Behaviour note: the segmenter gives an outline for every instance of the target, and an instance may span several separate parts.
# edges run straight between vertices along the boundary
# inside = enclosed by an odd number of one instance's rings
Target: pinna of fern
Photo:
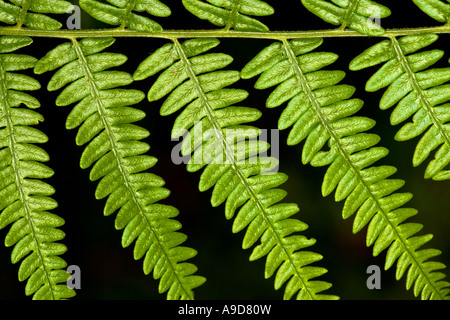
[[[97,199],[107,198],[103,215],[110,215],[116,212],[115,227],[119,230],[123,229],[122,242],[123,247],[129,247],[134,241],[134,259],[143,258],[143,269],[145,274],[153,273],[154,279],[159,279],[159,293],[167,292],[167,299],[194,299],[193,289],[203,284],[204,278],[195,274],[198,267],[186,261],[198,254],[193,248],[181,246],[187,239],[186,235],[180,232],[181,225],[175,218],[179,213],[175,207],[158,203],[169,196],[169,192],[164,186],[164,179],[147,171],[156,164],[157,158],[145,154],[149,149],[149,145],[141,140],[150,135],[147,130],[132,123],[145,118],[144,112],[131,106],[143,100],[145,96],[140,90],[118,88],[130,84],[133,80],[129,73],[109,69],[122,65],[128,59],[123,54],[102,52],[114,42],[114,38],[87,38],[80,41],[75,39],[57,46],[36,63],[34,70],[38,74],[58,69],[49,82],[47,88],[51,91],[63,89],[56,100],[56,105],[61,106],[75,105],[67,118],[66,127],[72,129],[79,127],[76,139],[77,146],[86,145],[81,156],[80,165],[82,169],[91,167],[90,176],[91,181],[99,180],[95,193]]]
[[[394,37],[383,41],[369,48],[353,60],[350,65],[350,70],[359,70],[383,63],[382,67],[369,79],[366,85],[366,91],[373,92],[387,87],[380,101],[380,108],[384,110],[395,106],[390,119],[392,125],[397,125],[411,118],[411,122],[406,123],[396,134],[395,139],[401,141],[409,140],[422,136],[418,143],[413,156],[413,164],[416,168],[421,164],[438,148],[434,155],[434,159],[430,161],[425,171],[425,178],[431,178],[435,180],[450,180],[450,86],[448,82],[450,78],[450,68],[429,68],[443,57],[444,51],[440,50],[418,51],[427,47],[437,40],[438,36],[434,34],[421,34],[402,37],[398,39]]]
[[[66,299],[74,296],[75,292],[65,284],[71,275],[65,270],[67,264],[61,256],[68,248],[58,241],[64,240],[65,234],[60,228],[64,223],[64,219],[49,211],[57,208],[57,203],[52,197],[54,188],[42,180],[52,176],[54,171],[42,163],[49,161],[49,155],[41,148],[36,145],[47,142],[48,138],[45,134],[33,126],[43,121],[42,115],[32,109],[40,108],[39,100],[24,92],[41,88],[39,82],[31,77],[14,72],[34,67],[37,59],[28,55],[11,53],[32,43],[32,39],[27,37],[5,36],[0,39],[0,175],[0,230],[11,225],[4,242],[7,247],[14,246],[11,255],[12,264],[20,262],[18,277],[20,281],[28,280],[25,289],[26,295],[33,295],[33,299]]]
[[[344,219],[356,214],[353,225],[353,233],[359,232],[367,226],[367,246],[373,245],[373,255],[378,255],[387,249],[385,269],[389,269],[397,262],[396,277],[399,281],[406,272],[406,288],[413,288],[415,296],[421,295],[421,299],[447,299],[450,291],[450,283],[444,280],[445,274],[438,270],[446,268],[443,263],[428,260],[437,256],[442,252],[435,249],[421,248],[432,239],[432,235],[417,235],[423,225],[405,221],[418,213],[416,209],[402,207],[411,199],[412,194],[395,192],[404,185],[404,181],[399,179],[387,179],[397,171],[393,166],[371,166],[377,161],[386,156],[389,151],[385,148],[376,146],[380,139],[378,135],[366,132],[375,125],[374,120],[353,115],[363,107],[363,100],[352,98],[356,88],[343,84],[339,84],[346,74],[341,71],[323,69],[339,58],[336,54],[325,52],[312,52],[323,43],[321,39],[299,39],[297,40],[276,42],[264,49],[251,61],[245,66],[241,73],[242,78],[259,77],[255,84],[256,89],[275,88],[267,99],[267,107],[274,108],[287,103],[279,119],[279,130],[291,129],[287,140],[288,145],[296,145],[303,141],[302,162],[314,166],[328,166],[322,186],[322,193],[325,197],[335,190],[335,201],[345,201],[342,214]]]
[[[198,189],[203,192],[212,188],[211,204],[215,207],[225,204],[225,215],[228,220],[234,218],[232,230],[235,234],[247,228],[243,241],[243,248],[248,249],[260,241],[251,254],[250,260],[256,260],[266,256],[265,278],[275,275],[275,290],[285,286],[284,299],[290,299],[294,296],[298,299],[336,299],[336,296],[321,293],[331,287],[329,283],[315,279],[324,274],[327,270],[310,264],[322,259],[321,255],[314,252],[303,250],[315,244],[315,239],[309,239],[297,233],[305,231],[308,225],[293,217],[299,210],[296,204],[280,203],[286,195],[286,191],[277,188],[287,180],[286,174],[272,171],[277,162],[276,158],[260,155],[269,149],[267,142],[257,140],[261,130],[247,124],[258,119],[262,115],[257,109],[235,106],[247,97],[248,93],[244,90],[227,88],[239,80],[239,72],[231,70],[221,70],[232,62],[232,57],[221,53],[205,53],[219,44],[218,39],[191,39],[181,43],[176,39],[157,50],[140,64],[134,75],[135,80],[142,80],[160,73],[148,92],[148,101],[157,101],[167,96],[161,106],[160,114],[167,116],[182,110],[175,121],[171,138],[176,139],[186,134],[183,140],[181,150],[182,155],[191,156],[187,166],[187,171],[194,172],[203,169]]]

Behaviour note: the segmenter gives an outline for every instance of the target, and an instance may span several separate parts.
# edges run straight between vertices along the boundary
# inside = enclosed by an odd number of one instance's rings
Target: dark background
[[[44,86],[41,90],[31,93],[43,103],[39,110],[47,120],[38,127],[49,136],[49,141],[44,147],[52,158],[48,164],[56,173],[48,182],[58,190],[54,196],[60,206],[55,212],[67,221],[62,228],[66,234],[64,242],[70,250],[63,256],[69,264],[78,265],[81,269],[81,290],[77,291],[76,299],[165,299],[165,295],[157,294],[157,282],[142,273],[142,261],[133,261],[132,248],[121,248],[121,232],[114,229],[114,215],[103,217],[104,201],[94,200],[95,183],[89,182],[89,170],[81,170],[78,163],[83,148],[74,145],[76,130],[67,131],[64,124],[71,107],[55,107],[54,102],[59,92],[47,92],[46,87],[50,74],[33,75]],[[183,165],[174,165],[170,157],[172,148],[178,143],[170,140],[170,132],[176,115],[165,117],[158,115],[161,102],[149,103],[145,100],[137,106],[146,112],[147,116],[140,124],[152,133],[146,141],[152,146],[150,153],[160,160],[152,170],[166,180],[166,187],[173,193],[162,203],[171,204],[180,210],[179,218],[189,239],[185,244],[198,250],[198,255],[191,261],[199,267],[198,274],[207,277],[207,282],[196,290],[196,299],[282,299],[283,289],[273,290],[274,277],[264,281],[264,259],[254,262],[247,261],[252,250],[241,250],[243,233],[231,234],[231,222],[225,219],[223,205],[213,209],[210,204],[211,192],[199,193],[198,188],[199,173],[188,173]],[[366,285],[368,265],[377,264],[383,269],[385,253],[373,258],[371,249],[365,246],[366,229],[353,236],[352,230],[353,217],[344,221],[341,216],[342,203],[335,203],[333,195],[323,198],[320,192],[321,184],[326,168],[314,168],[300,164],[301,146],[287,147],[285,143],[289,129],[280,133],[280,171],[288,174],[290,180],[282,186],[289,192],[285,202],[296,202],[300,208],[299,218],[310,226],[304,235],[317,239],[317,243],[309,249],[324,255],[324,259],[314,265],[326,267],[330,272],[318,279],[330,282],[334,285],[327,293],[339,295],[343,299],[414,299],[412,292],[405,290],[405,277],[400,281],[395,281],[395,267],[382,272],[382,290],[368,290]],[[390,150],[389,156],[376,164],[391,164],[399,169],[394,177],[406,180],[406,186],[399,191],[413,192],[414,198],[407,205],[419,210],[419,215],[410,220],[425,224],[421,234],[432,233],[436,236],[429,245],[444,251],[438,260],[450,266],[448,236],[446,232],[450,225],[448,202],[450,194],[450,181],[436,182],[422,179],[427,162],[416,169],[412,167],[411,160],[417,140],[399,143],[392,138],[401,126],[392,127],[389,123],[390,111],[382,111],[377,107],[382,93],[365,93],[364,84],[376,68],[355,72],[348,71],[348,64],[355,56],[380,39],[362,37],[358,38],[329,38],[318,50],[334,52],[340,56],[339,60],[328,68],[347,71],[347,76],[342,82],[356,87],[355,97],[365,100],[365,105],[359,113],[378,121],[373,131],[382,137],[380,144]],[[335,28],[307,11],[299,1],[268,1],[275,9],[274,16],[258,18],[273,30],[309,30]],[[377,1],[393,10],[391,17],[381,20],[384,28],[418,27],[439,25],[416,7],[412,1]],[[167,41],[156,39],[133,39],[117,38],[115,44],[106,50],[127,54],[129,61],[118,69],[132,73],[143,59]],[[10,263],[11,248],[1,246],[0,251],[0,299],[29,299],[24,296],[24,284],[17,281],[18,266]],[[229,69],[239,70],[270,42],[265,40],[221,39],[221,45],[214,51],[228,53],[235,58]],[[254,107],[264,112],[263,117],[254,125],[268,129],[276,128],[281,108],[265,109],[265,102],[271,90],[257,91],[253,89],[255,79],[239,81],[238,87],[252,92],[244,105]],[[200,20],[184,9],[179,1],[165,1],[173,11],[170,18],[154,18],[166,29],[204,29],[215,28],[209,22]],[[35,38],[33,45],[21,51],[39,58],[64,40]],[[107,27],[82,14],[82,29]],[[443,34],[430,48],[448,49],[449,37]],[[147,92],[155,77],[129,86]],[[436,66],[448,66],[449,53]],[[0,230],[0,238],[4,240],[7,230]]]

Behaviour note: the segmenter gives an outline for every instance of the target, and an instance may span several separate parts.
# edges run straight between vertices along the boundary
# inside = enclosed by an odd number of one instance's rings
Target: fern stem
[[[170,268],[172,271],[185,294],[191,300],[193,300],[193,296],[189,292],[184,286],[172,261],[169,253],[167,249],[160,240],[160,238],[145,214],[145,211],[141,202],[137,196],[137,192],[130,181],[129,176],[124,165],[117,145],[117,141],[112,130],[110,123],[107,118],[106,114],[106,109],[101,100],[99,90],[95,83],[93,74],[89,67],[83,52],[78,42],[75,38],[71,39],[78,57],[80,61],[85,75],[89,83],[91,94],[96,102],[97,110],[110,141],[112,151],[122,178],[127,189],[131,196],[134,203],[138,209],[142,218],[146,223],[147,227],[153,235],[154,238],[169,263]]]
[[[297,62],[295,54],[290,47],[287,40],[283,40],[285,50],[290,62],[294,69],[295,74],[302,88],[312,105],[323,126],[327,131],[333,141],[339,152],[339,154],[358,178],[358,179],[377,208],[377,211],[381,213],[383,217],[387,222],[392,231],[395,235],[397,239],[399,239],[405,251],[411,258],[413,262],[418,268],[426,280],[436,293],[441,300],[445,299],[440,294],[439,290],[434,285],[429,276],[415,257],[414,252],[408,247],[406,239],[400,234],[393,222],[389,219],[388,214],[383,208],[378,199],[371,189],[359,170],[352,161],[349,154],[345,150],[341,143],[341,141],[334,131],[327,118],[322,111],[321,107],[307,81],[306,77]]]
[[[24,4],[21,9],[21,11],[19,16],[18,21],[15,27],[15,28],[19,29],[22,28],[23,23],[24,23],[27,12],[30,4],[30,0],[26,0],[24,3]]]
[[[396,37],[391,37],[391,40],[399,61],[402,68],[408,76],[415,92],[419,95],[419,97],[422,102],[422,106],[426,111],[432,121],[433,125],[438,128],[440,134],[444,140],[446,145],[450,148],[450,138],[443,126],[444,125],[438,118],[433,107],[430,103],[426,96],[424,95],[424,91],[421,87],[415,73],[411,68],[401,47]]]
[[[236,31],[232,30],[226,31],[222,29],[218,30],[166,30],[158,32],[140,32],[127,29],[123,30],[119,28],[93,29],[81,30],[36,30],[13,27],[0,27],[0,36],[9,35],[17,35],[33,37],[59,38],[66,39],[94,37],[127,37],[150,38],[159,38],[169,40],[187,38],[230,38],[253,39],[284,40],[300,38],[327,38],[368,37],[368,36],[352,30],[328,29],[324,30],[302,31],[270,31],[266,32]],[[381,37],[388,38],[408,35],[432,33],[437,34],[450,34],[450,25],[443,26],[414,28],[387,29],[385,33],[375,37]]]
[[[269,215],[265,207],[261,201],[257,196],[257,194],[253,187],[249,184],[244,174],[237,164],[237,160],[229,145],[223,135],[219,124],[213,114],[213,109],[210,105],[207,98],[195,73],[190,62],[187,57],[181,45],[177,39],[172,39],[178,51],[180,58],[184,63],[190,78],[193,82],[203,106],[207,117],[213,126],[217,138],[220,139],[226,155],[227,159],[231,164],[240,181],[258,208],[262,216],[275,235],[278,244],[282,248],[287,259],[294,269],[296,275],[300,280],[303,285],[303,290],[306,290],[307,294],[313,300],[317,299],[308,286],[308,282],[304,280],[302,274],[292,259],[281,238],[273,224],[269,218]]]
[[[35,246],[35,250],[39,257],[40,264],[43,268],[46,281],[50,289],[52,300],[55,299],[54,291],[43,256],[41,246],[37,236],[36,228],[32,216],[27,194],[24,192],[23,182],[24,178],[21,174],[20,163],[16,149],[16,140],[14,136],[14,125],[11,118],[10,111],[10,107],[8,102],[6,92],[7,94],[6,82],[4,78],[4,72],[1,62],[0,65],[0,95],[2,99],[2,117],[5,121],[9,139],[9,147],[11,155],[11,165],[13,168],[16,187],[19,194],[20,200],[24,209],[26,219],[29,225]]]

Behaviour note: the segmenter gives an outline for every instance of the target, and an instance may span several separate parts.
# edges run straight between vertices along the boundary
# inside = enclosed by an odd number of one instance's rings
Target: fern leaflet
[[[395,138],[400,141],[410,140],[423,134],[416,147],[413,159],[413,165],[418,166],[426,160],[435,149],[441,146],[435,154],[435,158],[430,161],[425,171],[425,178],[440,180],[450,179],[450,170],[448,166],[450,162],[450,103],[450,87],[447,83],[450,79],[450,68],[441,68],[427,69],[441,59],[444,54],[442,50],[433,50],[422,52],[417,52],[437,40],[438,36],[433,34],[425,34],[402,37],[398,40],[394,37],[374,45],[352,61],[350,66],[350,70],[358,70],[382,63],[384,64],[369,80],[366,85],[366,90],[372,92],[388,87],[380,102],[380,108],[384,110],[396,105],[391,115],[391,125],[396,125],[412,117],[412,121],[404,125],[398,132]]]
[[[204,2],[199,0],[183,0],[183,4],[187,10],[201,19],[207,20],[217,26],[221,26],[226,30],[234,29],[244,31],[269,31],[268,27],[259,21],[248,16],[265,16],[272,15],[274,12],[273,8],[265,2],[260,0],[207,0],[210,4]]]
[[[130,84],[134,79],[126,72],[106,70],[121,65],[127,60],[126,56],[114,53],[102,52],[114,42],[113,38],[92,39],[88,38],[80,41],[73,39],[71,43],[64,43],[49,52],[35,65],[35,72],[40,73],[60,68],[48,83],[48,90],[52,91],[65,87],[56,99],[56,106],[66,106],[77,102],[67,119],[66,125],[68,129],[79,128],[76,138],[77,145],[87,145],[82,153],[80,165],[83,169],[92,166],[89,178],[93,181],[99,180],[95,194],[97,199],[107,198],[104,210],[106,216],[118,211],[115,221],[116,230],[124,229],[122,239],[123,248],[135,242],[133,258],[138,259],[144,257],[143,268],[145,274],[152,272],[155,279],[159,279],[159,293],[167,292],[167,299],[194,299],[193,289],[201,285],[206,279],[193,274],[197,271],[196,266],[185,261],[195,256],[196,250],[180,246],[188,238],[178,231],[182,226],[175,218],[179,213],[177,209],[157,202],[168,197],[169,191],[163,187],[165,181],[157,175],[145,171],[153,167],[157,159],[144,154],[149,150],[149,145],[141,140],[149,135],[148,131],[132,123],[145,117],[144,112],[129,106],[140,102],[145,96],[141,91],[117,88]]]
[[[200,192],[213,188],[211,202],[215,207],[225,203],[225,215],[228,220],[235,216],[233,227],[235,233],[247,228],[243,242],[243,249],[251,248],[260,238],[261,243],[254,248],[249,260],[255,260],[267,256],[265,272],[266,279],[275,274],[275,289],[280,289],[285,283],[284,299],[290,299],[297,293],[297,299],[336,299],[337,297],[320,293],[330,287],[329,283],[313,279],[327,272],[324,268],[309,265],[323,258],[317,253],[301,250],[314,245],[315,241],[295,233],[306,230],[307,224],[291,217],[298,212],[297,204],[278,204],[286,195],[286,191],[276,188],[287,180],[286,174],[270,172],[276,163],[276,158],[259,155],[268,150],[267,142],[255,140],[260,134],[260,129],[244,124],[256,120],[262,115],[257,109],[233,106],[246,98],[248,93],[243,90],[226,88],[239,80],[239,72],[230,70],[220,70],[232,63],[232,57],[219,53],[204,53],[220,43],[215,39],[190,39],[181,44],[176,40],[162,47],[145,60],[136,70],[135,78],[144,79],[165,69],[159,76],[150,89],[148,95],[149,101],[156,101],[168,95],[161,107],[161,114],[166,116],[185,108],[176,119],[172,133],[172,138],[178,138],[188,132],[183,141],[181,152],[185,155],[192,155],[186,169],[192,173],[204,168],[199,185]],[[157,61],[164,61],[163,66]]]
[[[336,54],[324,52],[311,52],[322,43],[320,39],[299,39],[299,40],[276,42],[259,53],[242,71],[242,78],[249,78],[260,75],[254,87],[261,89],[277,86],[267,100],[267,107],[277,107],[288,101],[279,121],[279,129],[286,129],[292,127],[288,139],[288,145],[295,145],[303,141],[302,160],[304,164],[309,163],[313,166],[328,166],[322,186],[322,192],[325,197],[335,190],[335,201],[345,200],[343,211],[343,219],[348,218],[356,213],[353,225],[353,233],[358,232],[368,225],[367,246],[373,245],[373,252],[375,256],[387,249],[385,269],[389,269],[397,260],[397,279],[401,278],[409,268],[406,285],[408,289],[414,285],[414,295],[420,295],[424,299],[445,299],[450,289],[450,283],[441,280],[446,276],[437,270],[445,268],[443,264],[427,260],[440,254],[437,249],[418,249],[431,240],[432,235],[416,236],[423,226],[416,223],[404,223],[407,219],[417,214],[417,210],[401,207],[412,198],[409,193],[393,193],[404,185],[404,180],[386,178],[395,173],[396,169],[390,166],[370,167],[375,162],[387,155],[387,149],[375,146],[380,140],[378,135],[365,133],[376,124],[371,119],[352,115],[362,108],[363,102],[358,99],[351,99],[355,90],[352,86],[338,84],[346,74],[340,71],[320,70],[331,64],[338,58]],[[328,150],[323,149],[328,141]]]
[[[391,12],[388,8],[370,0],[332,0],[331,2],[326,0],[302,0],[303,5],[311,12],[318,16],[325,21],[335,25],[339,25],[343,31],[347,27],[351,29],[367,35],[376,36],[383,34],[385,31],[380,25],[376,23],[375,19],[385,18],[390,16]]]
[[[12,264],[21,261],[18,275],[20,282],[28,279],[25,289],[26,295],[33,295],[33,299],[65,299],[76,295],[65,283],[70,275],[63,269],[68,265],[60,256],[66,252],[66,246],[58,242],[66,236],[60,228],[64,223],[64,219],[48,211],[57,207],[57,203],[51,196],[54,192],[54,188],[41,180],[51,177],[54,171],[42,163],[49,160],[48,153],[34,144],[45,143],[48,139],[46,135],[32,126],[44,120],[42,115],[33,110],[40,107],[39,101],[23,91],[36,90],[40,88],[39,82],[28,76],[10,71],[26,70],[33,67],[38,59],[27,55],[9,53],[33,43],[30,37],[0,37],[0,188],[0,230],[11,224],[4,243],[7,247],[14,246],[11,256]]]

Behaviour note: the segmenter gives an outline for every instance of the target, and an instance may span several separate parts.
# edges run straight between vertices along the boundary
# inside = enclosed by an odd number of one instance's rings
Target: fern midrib
[[[40,242],[38,241],[36,228],[31,213],[32,211],[29,205],[28,196],[24,191],[23,182],[24,179],[21,174],[20,164],[15,147],[17,143],[14,134],[15,129],[9,112],[10,108],[7,98],[7,89],[5,84],[6,82],[4,76],[5,73],[2,65],[0,62],[0,95],[3,101],[2,106],[3,116],[6,121],[6,128],[8,132],[9,142],[9,147],[11,154],[11,166],[13,167],[15,178],[15,182],[19,195],[31,232],[35,246],[35,251],[39,257],[40,263],[43,269],[46,281],[50,289],[51,297],[53,301],[55,298],[53,287],[48,272],[42,252]]]
[[[322,111],[319,103],[316,99],[312,90],[308,83],[304,74],[297,62],[296,56],[290,47],[288,41],[284,40],[283,43],[291,64],[293,67],[297,78],[301,86],[307,95],[315,111],[319,117],[322,124],[334,141],[341,156],[358,178],[374,203],[388,224],[398,240],[400,240],[405,252],[407,252],[415,265],[431,287],[436,293],[439,298],[443,301],[443,298],[438,290],[429,278],[427,273],[423,269],[421,264],[416,259],[414,253],[410,249],[402,235],[398,231],[395,226],[388,217],[388,212],[385,211],[379,202],[377,197],[373,193],[370,188],[370,187],[360,173],[359,169],[356,168],[349,155],[345,150],[342,145],[339,138],[332,128],[328,120]]]
[[[181,45],[177,39],[172,39],[178,51],[180,58],[185,64],[189,77],[193,82],[200,100],[201,99],[206,115],[213,126],[216,135],[221,141],[224,150],[225,150],[228,161],[230,161],[234,171],[240,179],[240,181],[258,208],[262,216],[272,230],[273,234],[275,234],[278,244],[282,249],[290,264],[292,265],[297,277],[303,285],[302,290],[306,290],[309,297],[314,301],[316,297],[315,294],[310,292],[308,281],[305,281],[302,276],[291,257],[289,252],[284,245],[276,229],[271,221],[268,217],[269,215],[264,206],[257,196],[256,191],[249,185],[245,176],[237,164],[237,161],[226,140],[223,136],[220,125],[217,122],[213,114],[213,108],[211,107],[191,64],[184,51]]]
[[[240,5],[241,0],[236,0],[230,13],[226,26],[224,27],[224,31],[230,31],[230,30],[232,27],[235,19],[239,11]]]
[[[141,203],[136,195],[137,193],[129,179],[128,173],[125,168],[122,162],[122,156],[121,156],[117,146],[117,141],[113,133],[105,112],[105,108],[100,97],[99,90],[94,80],[94,78],[89,66],[76,38],[73,38],[72,41],[77,55],[81,63],[85,75],[88,81],[92,97],[93,97],[96,103],[98,113],[109,138],[111,144],[111,148],[119,170],[121,174],[126,187],[131,195],[132,199],[139,211],[139,213],[145,222],[148,228],[153,235],[153,237],[162,251],[169,264],[170,268],[175,276],[186,297],[193,301],[193,297],[184,286],[172,261],[166,247],[161,242],[157,233],[152,226],[145,213],[145,210]]]
[[[422,103],[422,107],[424,108],[431,119],[434,126],[438,128],[440,134],[444,140],[445,144],[450,148],[450,137],[443,126],[443,124],[438,118],[434,110],[424,93],[424,91],[421,87],[415,73],[413,72],[400,45],[395,37],[391,37],[392,42],[398,59],[400,63],[402,68],[407,75],[409,79],[413,86],[413,90],[418,94]]]
[[[128,19],[131,14],[136,2],[136,0],[129,0],[129,1],[126,7],[125,13],[123,19],[119,28],[121,30],[125,30],[125,29],[127,25]]]
[[[15,27],[16,28],[20,29],[25,21],[26,15],[30,4],[30,0],[25,0],[25,2],[21,9],[20,15],[19,16],[18,21]]]
[[[353,14],[360,0],[354,0],[351,4],[347,9],[341,27],[340,26],[339,30],[345,30],[351,17]]]

